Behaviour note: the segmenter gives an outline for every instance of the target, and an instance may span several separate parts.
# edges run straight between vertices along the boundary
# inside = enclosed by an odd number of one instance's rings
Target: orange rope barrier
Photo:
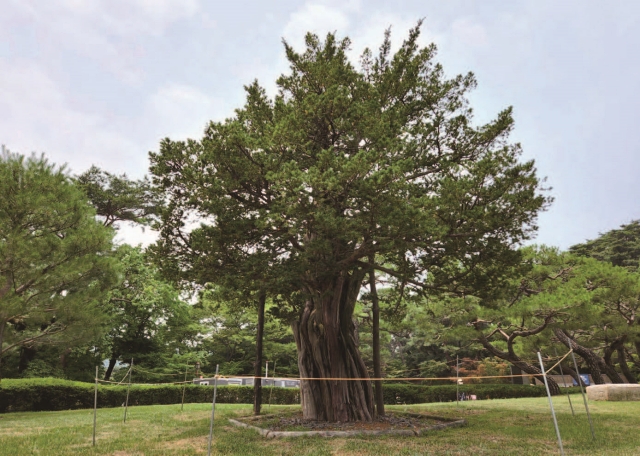
[[[548,372],[552,370],[562,362],[568,355],[572,353],[573,350],[571,348],[570,351],[566,354],[555,364],[551,367],[552,368],[547,369],[547,373]]]
[[[297,378],[287,377],[277,377],[278,380],[293,381],[433,381],[442,380],[449,381],[487,379],[499,379],[542,376],[544,374],[522,374],[483,376],[453,377],[389,377],[377,378],[373,377],[357,378],[347,378],[325,377],[316,378],[310,377],[301,377]],[[201,379],[212,379],[216,378],[221,379],[267,379],[269,378],[263,377],[236,375],[209,375],[201,372]],[[178,382],[154,383],[131,383],[135,385],[162,385],[192,383],[194,381],[176,381]],[[547,369],[547,373],[560,364],[572,351],[571,349],[555,364],[551,368]],[[118,382],[109,381],[97,379],[98,382],[104,383],[119,384]],[[163,374],[167,376],[172,374]]]

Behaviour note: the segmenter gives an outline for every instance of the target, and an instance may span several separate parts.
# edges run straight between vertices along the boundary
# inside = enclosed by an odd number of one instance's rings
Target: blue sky
[[[157,149],[160,138],[198,138],[208,120],[224,120],[243,102],[243,86],[256,78],[273,93],[275,78],[287,69],[281,38],[300,48],[305,31],[323,34],[331,30],[352,37],[354,58],[366,46],[378,48],[385,28],[391,26],[394,41],[398,44],[419,18],[424,18],[423,43],[435,42],[439,49],[438,59],[449,75],[474,71],[479,84],[470,97],[478,122],[486,121],[506,106],[514,106],[516,126],[512,139],[522,143],[526,158],[535,158],[540,176],[546,176],[556,202],[540,217],[538,242],[565,248],[640,217],[639,195],[640,137],[635,131],[640,105],[639,2],[561,1],[402,1],[389,2],[352,0],[207,2],[198,0],[0,0],[0,142],[21,153],[43,152],[55,163],[67,163],[73,172],[81,172],[94,163],[109,171],[140,177],[147,172],[147,152]],[[150,242],[154,234],[125,228],[121,236],[131,242]]]

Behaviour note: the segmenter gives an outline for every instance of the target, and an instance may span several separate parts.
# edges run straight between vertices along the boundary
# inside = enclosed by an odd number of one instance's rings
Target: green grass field
[[[419,455],[436,454],[465,455],[530,455],[559,454],[546,398],[518,399],[464,402],[458,409],[455,403],[439,403],[411,406],[395,406],[388,409],[419,411],[466,418],[468,427],[439,431],[428,436],[412,437],[357,437],[345,439],[305,438],[278,440],[266,440],[253,431],[231,427],[226,418],[251,413],[251,406],[226,404],[217,405],[212,453],[228,455]],[[93,410],[83,410],[56,412],[11,413],[0,415],[0,455],[117,455],[121,456],[144,455],[187,455],[206,454],[210,411],[210,404],[187,404],[183,413],[179,405],[130,407],[127,423],[122,423],[123,409],[98,409],[97,446],[91,447]],[[580,394],[572,397],[577,417],[571,415],[566,396],[554,399],[566,453],[576,455],[640,455],[640,403],[590,402],[597,440],[593,443]],[[272,406],[271,412],[294,406]]]

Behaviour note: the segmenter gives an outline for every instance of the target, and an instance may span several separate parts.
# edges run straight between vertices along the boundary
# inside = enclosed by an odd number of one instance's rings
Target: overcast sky
[[[206,2],[199,0],[0,0],[0,142],[18,153],[44,152],[54,163],[67,163],[72,172],[82,172],[93,163],[109,171],[141,178],[148,170],[148,151],[157,149],[160,138],[199,138],[207,121],[224,119],[243,103],[243,86],[256,78],[273,93],[275,77],[287,69],[281,38],[300,48],[306,30],[322,34],[332,30],[352,38],[354,57],[365,47],[377,48],[388,26],[397,45],[419,18],[424,18],[423,43],[435,42],[439,49],[438,58],[449,75],[473,71],[479,86],[470,96],[479,123],[488,120],[506,106],[513,106],[517,125],[512,139],[522,143],[526,157],[536,160],[539,175],[547,177],[555,201],[550,210],[540,216],[538,242],[565,248],[640,217],[639,136],[636,129],[640,106],[640,2],[564,1],[542,0],[520,1],[363,1],[355,0]],[[149,242],[153,235],[126,230],[124,236],[130,242]]]

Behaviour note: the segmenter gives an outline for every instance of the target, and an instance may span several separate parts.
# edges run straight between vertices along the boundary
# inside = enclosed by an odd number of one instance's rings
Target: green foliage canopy
[[[225,122],[209,124],[202,141],[162,141],[159,153],[150,153],[153,177],[172,201],[165,215],[161,248],[178,260],[182,270],[196,271],[204,282],[239,273],[249,258],[260,255],[296,290],[317,288],[340,272],[356,270],[372,252],[384,263],[397,266],[393,273],[414,277],[428,270],[431,287],[461,284],[463,278],[477,289],[517,256],[511,248],[531,235],[537,212],[550,201],[541,194],[533,162],[519,162],[520,146],[506,142],[513,125],[510,108],[500,113],[495,121],[478,128],[472,127],[472,113],[463,94],[476,85],[472,74],[446,79],[441,66],[433,62],[435,47],[418,48],[416,27],[396,55],[391,56],[388,35],[377,58],[365,51],[359,71],[345,57],[351,41],[329,34],[325,42],[308,34],[306,52],[298,53],[285,44],[291,72],[278,78],[279,94],[271,100],[257,82],[247,87],[247,103]],[[207,221],[187,234],[185,224],[186,215],[195,214]]]
[[[105,292],[117,281],[116,266],[111,257],[113,231],[95,220],[95,213],[83,194],[73,183],[62,168],[57,168],[42,157],[26,157],[8,153],[0,157],[0,283],[0,355],[19,347],[50,343],[68,343],[94,336],[102,314],[99,309],[99,303]]]
[[[601,261],[609,262],[616,266],[620,266],[625,267],[630,270],[637,271],[640,264],[640,221],[636,220],[617,229],[611,230],[599,236],[598,238],[570,247],[570,251],[576,255],[593,257]]]
[[[105,339],[105,355],[110,361],[109,376],[117,360],[127,362],[133,357],[136,364],[159,368],[174,351],[182,347],[181,342],[187,337],[191,335],[190,306],[180,298],[178,291],[170,284],[161,279],[157,270],[141,249],[124,244],[117,249],[114,255],[122,267],[122,281],[118,286],[111,289],[105,296],[104,311],[109,317]]]
[[[434,62],[435,46],[419,47],[417,26],[393,56],[388,32],[377,56],[365,49],[358,69],[346,57],[351,42],[329,33],[324,41],[308,33],[305,52],[300,53],[284,43],[291,71],[277,79],[279,93],[271,99],[257,82],[246,87],[247,103],[225,122],[210,122],[201,141],[162,141],[159,152],[150,154],[153,179],[166,193],[169,204],[163,216],[162,238],[155,252],[171,266],[171,273],[201,283],[226,283],[230,278],[254,280],[256,271],[289,302],[300,303],[291,315],[299,354],[300,374],[307,377],[364,378],[367,374],[355,344],[352,314],[370,258],[376,258],[375,268],[422,289],[478,294],[497,285],[520,259],[515,247],[533,233],[537,214],[550,200],[542,194],[533,161],[519,162],[520,146],[507,141],[514,124],[510,108],[500,113],[494,121],[476,128],[464,93],[476,86],[472,74],[447,79],[441,66]],[[317,388],[305,401],[305,417],[332,420],[371,419],[371,385],[354,383]]]

